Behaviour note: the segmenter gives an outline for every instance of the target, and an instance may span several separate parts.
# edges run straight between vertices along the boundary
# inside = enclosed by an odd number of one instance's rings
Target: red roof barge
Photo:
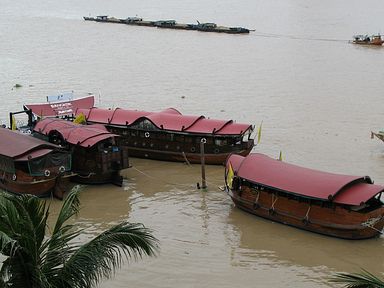
[[[74,176],[71,172],[71,158],[69,153],[57,146],[34,138],[28,135],[24,135],[4,128],[0,128],[0,188],[8,192],[19,194],[30,194],[42,197],[52,195],[61,199],[69,183],[68,178]]]
[[[384,186],[374,185],[369,176],[361,177],[328,173],[301,167],[276,160],[261,154],[251,154],[246,157],[231,155],[226,162],[226,182],[229,194],[236,206],[255,215],[310,231],[346,239],[362,239],[374,237],[382,233],[384,225],[384,205],[380,198],[384,190]]]
[[[34,136],[61,146],[71,152],[73,161],[72,164],[72,169],[77,175],[73,180],[80,183],[89,184],[111,183],[120,186],[122,185],[122,178],[119,171],[129,167],[128,152],[128,147],[116,146],[116,138],[120,136],[111,133],[102,125],[87,125],[75,124],[72,122],[56,118],[46,118],[37,122],[34,128]]]
[[[173,107],[160,112],[151,112],[121,109],[119,108],[113,110],[96,108],[84,109],[79,108],[75,115],[84,114],[88,124],[96,123],[105,125],[110,132],[120,135],[121,137],[120,143],[128,147],[130,156],[142,158],[154,159],[168,161],[177,161],[195,163],[200,163],[201,158],[200,153],[200,142],[205,142],[205,164],[217,164],[222,165],[230,153],[234,153],[242,155],[248,155],[254,146],[254,140],[250,138],[254,128],[251,124],[244,124],[236,123],[232,120],[227,121],[221,120],[208,119],[203,116],[193,116],[183,115]]]

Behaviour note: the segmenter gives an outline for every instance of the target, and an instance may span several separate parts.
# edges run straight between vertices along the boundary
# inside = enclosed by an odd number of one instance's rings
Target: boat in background
[[[374,139],[375,136],[377,138],[384,142],[384,131],[372,132],[371,130],[371,139]]]
[[[236,123],[232,120],[220,120],[208,119],[203,116],[192,116],[182,115],[178,110],[171,108],[158,112],[148,112],[144,111],[120,109],[107,109],[93,108],[89,109],[78,109],[75,116],[84,115],[88,124],[104,124],[110,132],[121,136],[118,143],[129,148],[129,156],[133,157],[153,159],[167,161],[176,161],[194,163],[200,163],[201,159],[201,143],[204,142],[204,149],[205,163],[210,164],[223,165],[229,154],[234,153],[242,155],[248,155],[254,146],[254,141],[251,137],[254,127],[249,124],[244,124]]]
[[[370,35],[372,36],[364,35],[357,35],[353,36],[353,41],[351,42],[355,44],[366,45],[370,45],[379,46],[383,45],[384,41],[379,33],[378,35]]]
[[[381,234],[384,226],[384,205],[380,198],[384,190],[384,185],[374,185],[369,176],[354,176],[335,174],[305,168],[279,161],[262,154],[251,154],[246,157],[231,155],[226,162],[226,185],[228,193],[237,207],[258,216],[313,232],[346,239],[363,239],[375,237]]]
[[[19,194],[30,194],[41,197],[52,196],[62,199],[69,183],[68,179],[74,175],[71,171],[71,157],[69,153],[57,146],[23,134],[4,128],[0,128],[0,188],[8,192]]]
[[[71,152],[72,158],[72,170],[76,175],[72,180],[79,183],[90,184],[94,184],[111,183],[122,187],[123,179],[119,171],[129,167],[128,148],[123,146],[117,146],[116,141],[117,135],[111,133],[102,125],[83,125],[56,118],[46,118],[37,122],[33,129],[33,136],[60,146]]]
[[[231,27],[219,26],[214,23],[201,23],[197,20],[198,24],[190,24],[178,23],[172,19],[152,21],[148,20],[144,20],[138,17],[134,17],[120,18],[110,17],[106,15],[99,15],[101,16],[91,17],[84,16],[83,19],[87,21],[91,21],[108,23],[123,24],[141,26],[155,27],[160,28],[176,29],[185,30],[193,30],[205,32],[212,32],[234,34],[249,34],[251,30],[241,27]]]

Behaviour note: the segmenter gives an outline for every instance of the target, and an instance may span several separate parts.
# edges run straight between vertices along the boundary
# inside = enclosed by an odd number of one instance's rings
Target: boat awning
[[[104,126],[96,124],[97,125],[83,125],[75,124],[71,122],[55,118],[46,118],[37,123],[33,130],[44,135],[49,135],[52,131],[56,131],[61,134],[64,140],[71,144],[75,145],[79,145],[83,147],[90,147],[104,140],[109,138],[118,137],[118,135],[108,132]]]
[[[203,116],[182,115],[178,110],[171,108],[158,112],[151,112],[122,109],[118,108],[114,110],[106,109],[93,108],[91,109],[78,109],[75,115],[84,114],[88,122],[115,125],[129,126],[145,120],[151,121],[157,128],[164,130],[202,134],[227,135],[243,135],[248,131],[252,131],[253,127],[249,124],[244,124],[236,123],[232,120],[222,120],[208,119]]]
[[[28,155],[32,158],[37,158],[49,153],[53,150],[59,148],[56,145],[37,139],[29,135],[25,135],[5,128],[0,128],[0,155],[14,159],[20,161],[24,159],[28,159]]]
[[[33,151],[27,152],[27,153],[17,157],[13,160],[18,161],[26,161],[32,159],[38,158],[46,155],[52,152],[53,150],[54,149],[42,148],[44,149],[40,149]]]
[[[51,102],[47,103],[37,104],[28,104],[24,105],[25,109],[30,110],[36,115],[40,117],[52,117],[70,115],[75,114],[76,109],[85,108],[92,108],[94,105],[94,95],[86,97],[68,101]]]
[[[360,205],[384,190],[384,186],[374,185],[368,176],[355,176],[336,174],[301,167],[274,159],[262,154],[255,153],[244,157],[237,155],[231,155],[227,160],[227,168],[230,162],[236,175],[251,182],[304,197],[336,202],[337,203],[351,205]]]

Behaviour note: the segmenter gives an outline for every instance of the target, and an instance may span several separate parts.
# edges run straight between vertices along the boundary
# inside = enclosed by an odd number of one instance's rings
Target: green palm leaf
[[[153,237],[150,230],[146,228],[141,224],[135,224],[124,222],[109,229],[78,249],[66,263],[63,268],[61,275],[57,278],[66,283],[65,287],[92,287],[98,283],[103,278],[109,278],[114,274],[115,270],[121,266],[123,259],[133,258],[136,260],[144,255],[154,256],[158,248],[158,243],[157,239]]]
[[[131,258],[137,260],[145,255],[154,256],[158,249],[158,240],[152,235],[150,230],[146,228],[141,224],[133,224],[125,222],[112,227],[84,245],[77,244],[75,240],[83,230],[77,229],[75,224],[67,224],[68,220],[78,213],[80,204],[78,197],[78,191],[74,190],[68,196],[63,203],[51,236],[46,236],[49,208],[44,201],[30,195],[19,196],[0,194],[0,253],[7,257],[0,270],[0,287],[63,288],[80,288],[93,287],[99,283],[102,278],[108,278],[112,276],[117,268],[121,266],[123,260]]]
[[[351,288],[384,288],[384,281],[380,279],[374,275],[365,270],[364,270],[360,273],[338,273],[335,277],[331,279],[331,282],[346,284],[345,285],[344,287]]]

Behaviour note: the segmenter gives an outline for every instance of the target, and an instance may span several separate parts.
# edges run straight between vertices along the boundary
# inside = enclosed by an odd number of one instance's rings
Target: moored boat
[[[230,153],[245,155],[249,154],[254,146],[254,141],[251,137],[254,127],[249,124],[244,124],[236,123],[232,120],[220,120],[208,119],[203,116],[191,116],[183,115],[175,109],[170,108],[160,112],[150,112],[133,110],[117,109],[105,109],[94,108],[90,109],[77,109],[76,115],[84,114],[88,124],[101,124],[106,125],[107,129],[111,132],[121,136],[120,143],[128,147],[130,156],[167,161],[175,161],[195,163],[200,163],[201,159],[200,143],[205,142],[204,146],[205,164],[211,164],[222,165]]]
[[[384,41],[379,33],[376,35],[370,35],[372,36],[364,35],[355,35],[353,38],[353,39],[352,43],[356,44],[365,45],[370,45],[379,46],[383,45]]]
[[[111,183],[116,185],[121,186],[123,181],[119,171],[129,167],[128,148],[123,146],[117,146],[116,141],[117,135],[108,132],[103,125],[83,125],[60,119],[54,118],[47,118],[38,121],[33,129],[33,135],[61,146],[72,153],[72,169],[77,175],[73,180],[80,183],[91,184]]]
[[[62,200],[63,195],[68,187],[68,178],[74,175],[70,172],[71,166],[71,158],[69,153],[57,146],[34,138],[28,135],[24,135],[5,128],[0,128],[0,188],[6,191],[18,194],[30,194],[42,197],[49,196],[54,196]]]
[[[314,232],[331,236],[348,239],[362,239],[374,237],[382,233],[384,222],[384,205],[380,198],[384,190],[384,186],[374,185],[369,176],[361,177],[329,173],[301,167],[273,159],[265,155],[255,153],[244,157],[237,155],[231,155],[226,161],[226,183],[229,195],[237,207],[251,213],[271,220]]]

